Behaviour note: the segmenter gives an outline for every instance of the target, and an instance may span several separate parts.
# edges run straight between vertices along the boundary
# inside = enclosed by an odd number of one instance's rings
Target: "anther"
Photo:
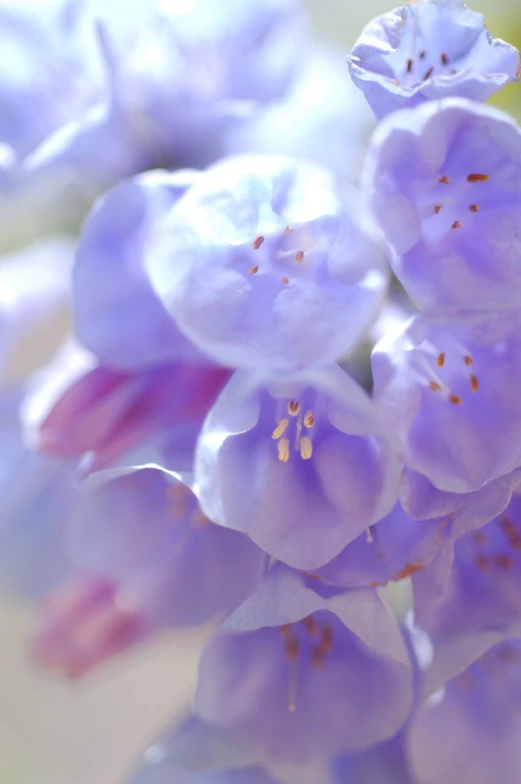
[[[420,59],[424,59],[426,55],[426,53],[427,52],[423,51],[419,53],[419,57]]]
[[[272,439],[279,439],[283,435],[287,428],[289,424],[289,420],[286,418],[282,418],[278,423],[272,434]]]
[[[300,410],[300,404],[297,400],[293,400],[288,402],[287,407],[288,414],[292,416],[296,416],[299,414]]]
[[[449,394],[448,397],[449,402],[456,405],[462,404],[463,400],[462,402],[462,398],[454,394]]]
[[[500,521],[500,525],[513,549],[518,551],[521,550],[521,536],[518,532],[516,528],[508,518],[504,517]]]
[[[283,285],[288,285],[289,283],[289,279],[286,277],[282,277],[281,281]]]
[[[292,636],[287,638],[285,647],[285,651],[287,659],[292,662],[298,658],[299,650],[299,640],[295,637]]]
[[[444,175],[440,177],[439,182],[440,183],[446,184],[450,184],[450,178],[445,175]]]
[[[437,392],[441,392],[442,390],[441,386],[438,383],[434,381],[430,381],[429,383],[429,387],[432,391]]]
[[[311,653],[311,660],[312,666],[317,667],[322,667],[324,663],[325,653],[320,647],[317,646],[312,648]]]
[[[248,271],[250,273],[248,274],[255,275],[258,271],[260,266],[257,265],[250,267]]]
[[[318,636],[318,626],[313,616],[309,615],[302,619],[302,622],[307,632],[312,636]]]
[[[469,207],[470,211],[474,213],[476,213],[479,211],[480,207],[478,204],[471,204]]]
[[[433,210],[435,214],[439,214],[443,207],[443,205],[441,204],[436,204],[435,206],[434,204]]]
[[[289,439],[285,438],[281,438],[277,443],[278,459],[282,462],[288,462],[290,455],[290,446]]]
[[[476,375],[472,374],[470,377],[470,383],[472,392],[477,392],[479,387],[479,381]]]
[[[474,540],[478,546],[484,546],[486,543],[487,539],[485,535],[482,531],[478,531],[473,535]]]
[[[434,66],[431,66],[426,72],[424,75],[423,79],[424,81],[428,80],[431,76],[434,70]]]
[[[467,181],[470,182],[477,182],[486,181],[489,179],[489,175],[477,173],[472,173],[467,176]]]
[[[474,559],[474,564],[478,570],[483,571],[488,571],[490,568],[490,564],[488,559],[484,555],[480,554]]]
[[[448,65],[449,60],[448,59],[447,55],[444,53],[442,53],[441,56],[441,61],[444,66]]]
[[[456,220],[452,225],[452,229],[457,229],[461,228],[461,224],[460,221]]]
[[[505,553],[500,553],[494,558],[495,565],[499,568],[503,570],[508,570],[513,568],[515,564],[513,558],[509,555]]]
[[[473,360],[471,356],[467,355],[465,355],[464,360],[465,364],[469,367],[473,364]]]
[[[296,262],[301,264],[304,258],[304,252],[303,250],[299,250],[296,255]]]
[[[411,73],[413,66],[413,59],[408,59],[406,66],[406,69],[407,73]]]
[[[322,630],[322,634],[320,647],[324,654],[328,653],[332,649],[333,645],[333,627],[326,623]]]
[[[288,224],[285,229],[283,233],[283,236],[287,236],[293,232],[293,230]]]
[[[305,415],[304,418],[304,425],[307,429],[312,428],[315,422],[315,417],[311,410],[308,410]]]
[[[442,352],[438,355],[437,361],[437,365],[439,368],[443,367],[445,360],[445,354],[446,353]]]
[[[264,241],[264,237],[262,236],[258,236],[254,241],[252,245],[253,245],[253,249],[257,250],[261,246]]]
[[[292,633],[291,624],[287,623],[280,626],[279,629],[280,632],[285,639],[290,639],[288,638],[292,637]]]
[[[312,457],[313,450],[313,446],[311,441],[309,437],[305,436],[300,439],[300,452],[302,459],[306,460]]]

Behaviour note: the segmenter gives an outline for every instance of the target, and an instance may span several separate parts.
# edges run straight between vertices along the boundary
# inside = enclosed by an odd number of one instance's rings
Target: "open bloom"
[[[425,101],[453,96],[485,101],[508,82],[519,79],[519,55],[516,49],[500,39],[492,39],[482,15],[469,10],[461,0],[423,0],[388,12],[371,21],[362,32],[348,59],[351,75],[378,117],[405,106],[409,107]]]
[[[202,507],[210,518],[219,524],[243,531],[272,556],[298,568],[311,569],[326,563],[370,525],[387,513],[396,501],[401,464],[388,438],[388,433],[366,393],[337,366],[333,365],[294,374],[269,376],[247,371],[236,371],[207,417],[198,443],[195,469]]]
[[[316,581],[305,579],[279,564],[273,568],[255,593],[236,610],[207,644],[201,659],[195,709],[202,719],[230,733],[237,741],[264,753],[267,759],[301,762],[326,759],[340,750],[351,751],[363,749],[394,734],[404,722],[411,707],[412,688],[410,662],[399,628],[372,589],[356,589],[324,598]]]
[[[521,413],[517,391],[521,382],[521,349],[518,311],[499,311],[494,313],[467,315],[450,321],[420,314],[399,334],[382,339],[374,349],[372,361],[375,384],[375,395],[384,415],[392,421],[399,436],[406,464],[429,479],[438,489],[455,493],[469,493],[521,466]]]
[[[375,317],[386,288],[387,274],[381,247],[367,230],[360,207],[353,196],[349,203],[328,172],[312,164],[269,156],[239,156],[230,158],[201,175],[193,187],[180,199],[165,219],[158,224],[147,252],[146,265],[155,291],[180,328],[195,344],[219,361],[234,367],[296,368],[333,360],[355,345]]]
[[[212,524],[201,512],[194,494],[177,474],[150,465],[115,469],[93,475],[85,483],[66,532],[67,552],[76,576],[54,591],[44,604],[33,643],[33,653],[40,662],[63,672],[69,677],[79,677],[100,663],[162,627],[194,625],[219,615],[224,616],[253,591],[263,572],[267,557],[244,535]]]
[[[518,307],[521,294],[521,202],[519,196],[521,180],[521,132],[511,117],[493,108],[457,99],[446,99],[394,114],[385,120],[374,135],[366,163],[365,179],[375,215],[392,249],[391,265],[409,294],[420,307],[443,313],[465,310]]]

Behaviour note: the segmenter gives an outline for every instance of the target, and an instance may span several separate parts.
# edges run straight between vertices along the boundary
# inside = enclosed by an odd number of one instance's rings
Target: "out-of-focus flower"
[[[205,172],[158,226],[148,249],[146,264],[155,290],[183,332],[201,348],[222,363],[235,367],[295,368],[334,360],[357,343],[376,315],[385,292],[387,280],[384,255],[379,243],[366,229],[360,208],[354,197],[348,201],[328,172],[311,164],[267,156],[237,156]]]
[[[401,465],[375,408],[366,393],[337,366],[333,365],[294,374],[269,376],[247,371],[237,371],[223,391],[204,424],[198,444],[195,469],[202,507],[208,516],[217,523],[245,532],[272,556],[298,568],[311,569],[326,563],[370,525],[387,513],[396,501]]]
[[[372,589],[357,589],[324,598],[316,581],[305,579],[281,565],[274,567],[255,593],[235,611],[206,646],[201,659],[195,709],[202,719],[230,733],[233,738],[265,755],[268,760],[305,761],[325,759],[341,750],[361,750],[394,734],[404,722],[411,707],[412,683],[409,657],[398,627]]]
[[[402,333],[385,338],[375,347],[372,360],[375,383],[375,395],[384,416],[392,422],[399,437],[406,465],[428,478],[437,488],[454,493],[466,493],[478,490],[487,483],[521,466],[521,414],[517,390],[521,382],[519,311],[501,311],[464,316],[450,321],[423,314],[416,317]]]
[[[446,784],[456,782],[463,784],[489,784],[492,780],[505,784],[517,784],[521,775],[521,761],[519,753],[521,692],[521,647],[518,639],[509,639],[497,645],[491,645],[485,654],[468,668],[446,683],[443,689],[426,702],[412,718],[407,734],[406,748],[413,773],[424,784]]]
[[[363,92],[378,118],[403,106],[412,106],[425,101],[454,96],[483,102],[508,82],[518,80],[520,72],[519,53],[514,47],[499,39],[492,39],[481,14],[472,11],[460,0],[421,0],[396,9],[372,20],[362,32],[348,59],[352,79]]]
[[[73,678],[81,676],[97,665],[163,627],[194,625],[219,615],[226,615],[254,590],[266,564],[266,555],[243,535],[212,524],[200,511],[196,497],[179,475],[153,466],[115,468],[93,475],[85,483],[66,532],[67,552],[76,575],[69,583],[58,588],[43,606],[33,644],[33,653],[40,662]]]
[[[521,204],[519,197],[521,178],[521,133],[512,118],[494,108],[456,99],[448,99],[397,113],[386,119],[375,133],[366,163],[365,178],[375,214],[393,252],[391,263],[398,278],[418,305],[440,313],[452,313],[457,310],[510,308],[519,306],[521,287],[519,259],[521,252]]]

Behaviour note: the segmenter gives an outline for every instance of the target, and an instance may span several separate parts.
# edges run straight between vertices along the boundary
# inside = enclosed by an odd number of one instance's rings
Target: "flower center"
[[[279,419],[271,436],[277,443],[278,459],[282,462],[287,462],[290,458],[292,449],[300,455],[301,459],[306,460],[311,459],[313,452],[313,438],[315,430],[316,418],[312,408],[304,410],[299,400],[289,400],[286,406],[285,416]]]
[[[312,614],[304,618],[298,623],[281,625],[279,630],[284,640],[284,655],[289,664],[288,699],[288,712],[295,712],[296,708],[300,661],[308,657],[312,667],[321,669],[327,656],[333,648],[334,638],[333,628],[329,622],[319,622]]]

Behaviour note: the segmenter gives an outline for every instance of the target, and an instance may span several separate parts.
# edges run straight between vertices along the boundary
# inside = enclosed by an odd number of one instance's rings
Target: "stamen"
[[[288,224],[285,229],[283,233],[283,236],[287,236],[293,232],[293,230]]]
[[[442,352],[438,355],[437,361],[437,365],[439,368],[443,367],[445,360],[445,354],[446,353]]]
[[[474,540],[478,546],[483,546],[485,545],[487,540],[485,535],[482,531],[478,531],[473,535]]]
[[[283,285],[288,285],[289,283],[289,279],[286,277],[282,277],[281,281]]]
[[[512,569],[515,565],[513,558],[509,555],[505,553],[499,553],[494,560],[496,566],[501,569],[506,570]]]
[[[297,416],[300,411],[300,403],[297,401],[293,400],[288,402],[287,409],[289,415],[293,416]]]
[[[311,649],[311,665],[318,668],[323,666],[324,662],[325,654],[321,647],[316,646]]]
[[[408,59],[406,66],[406,69],[407,73],[411,73],[413,66],[413,59]]]
[[[282,462],[286,462],[289,460],[290,454],[289,439],[285,438],[281,438],[277,443],[278,459]]]
[[[456,220],[452,225],[453,230],[454,229],[458,229],[461,228],[461,224],[460,221]]]
[[[448,65],[449,60],[448,59],[447,55],[444,53],[442,53],[441,56],[441,61],[444,66]]]
[[[431,76],[434,70],[434,66],[431,66],[426,72],[423,77],[423,81],[424,81],[428,80]]]
[[[374,540],[371,530],[370,526],[366,528],[366,541],[371,544]]]
[[[248,274],[254,275],[258,273],[259,267],[260,266],[257,265],[250,267],[248,271],[250,273]]]
[[[435,204],[433,210],[435,214],[439,214],[443,207],[443,205],[441,204]]]
[[[321,649],[324,654],[328,653],[332,649],[333,645],[333,628],[329,624],[325,624],[322,630]]]
[[[309,437],[305,436],[300,439],[300,452],[302,459],[306,460],[312,457],[313,450],[313,446],[311,441]]]
[[[288,711],[292,713],[296,711],[296,701],[298,682],[298,666],[299,644],[297,639],[292,637],[286,641],[286,656],[289,661],[288,703]]]
[[[314,415],[311,410],[308,410],[305,415],[304,418],[304,426],[307,428],[312,428],[315,422],[315,418]]]
[[[462,404],[463,401],[462,401],[461,397],[458,396],[453,394],[449,394],[448,397],[449,402],[456,405]]]
[[[283,435],[287,428],[289,424],[289,420],[286,418],[282,418],[278,423],[272,434],[272,439],[279,439]]]
[[[473,360],[471,356],[467,355],[464,357],[464,361],[467,366],[471,366],[473,364]]]
[[[426,53],[427,52],[423,51],[419,53],[419,57],[420,59],[424,59],[426,55]]]
[[[489,179],[489,175],[476,173],[472,173],[467,176],[467,181],[470,182],[477,182],[486,181]]]
[[[262,236],[258,236],[254,241],[252,245],[253,245],[253,249],[257,250],[261,246],[264,241],[264,237]]]
[[[478,204],[471,204],[469,207],[470,211],[474,213],[476,213],[479,211],[480,207]]]
[[[500,525],[513,549],[518,551],[521,550],[521,536],[511,521],[508,518],[504,517],[500,519]]]
[[[291,624],[287,623],[280,626],[279,629],[280,632],[285,639],[288,639],[292,637],[292,633]]]
[[[450,178],[445,175],[444,175],[440,177],[439,182],[440,183],[446,184],[450,184]]]
[[[301,250],[297,252],[296,257],[296,262],[301,264],[304,258],[304,252],[305,251]]]
[[[470,377],[470,383],[472,392],[477,392],[479,387],[479,381],[476,375],[472,374]]]
[[[429,383],[429,387],[432,391],[437,392],[441,392],[442,390],[441,386],[438,383],[434,381],[430,381]]]
[[[409,562],[397,573],[393,579],[396,583],[400,581],[411,576],[424,568],[421,563],[413,563]]]
[[[478,555],[474,560],[474,564],[477,569],[484,572],[489,571],[490,567],[489,561],[487,557],[482,554],[478,554]]]
[[[318,636],[318,626],[313,616],[309,615],[302,619],[302,622],[307,632],[312,636]]]

